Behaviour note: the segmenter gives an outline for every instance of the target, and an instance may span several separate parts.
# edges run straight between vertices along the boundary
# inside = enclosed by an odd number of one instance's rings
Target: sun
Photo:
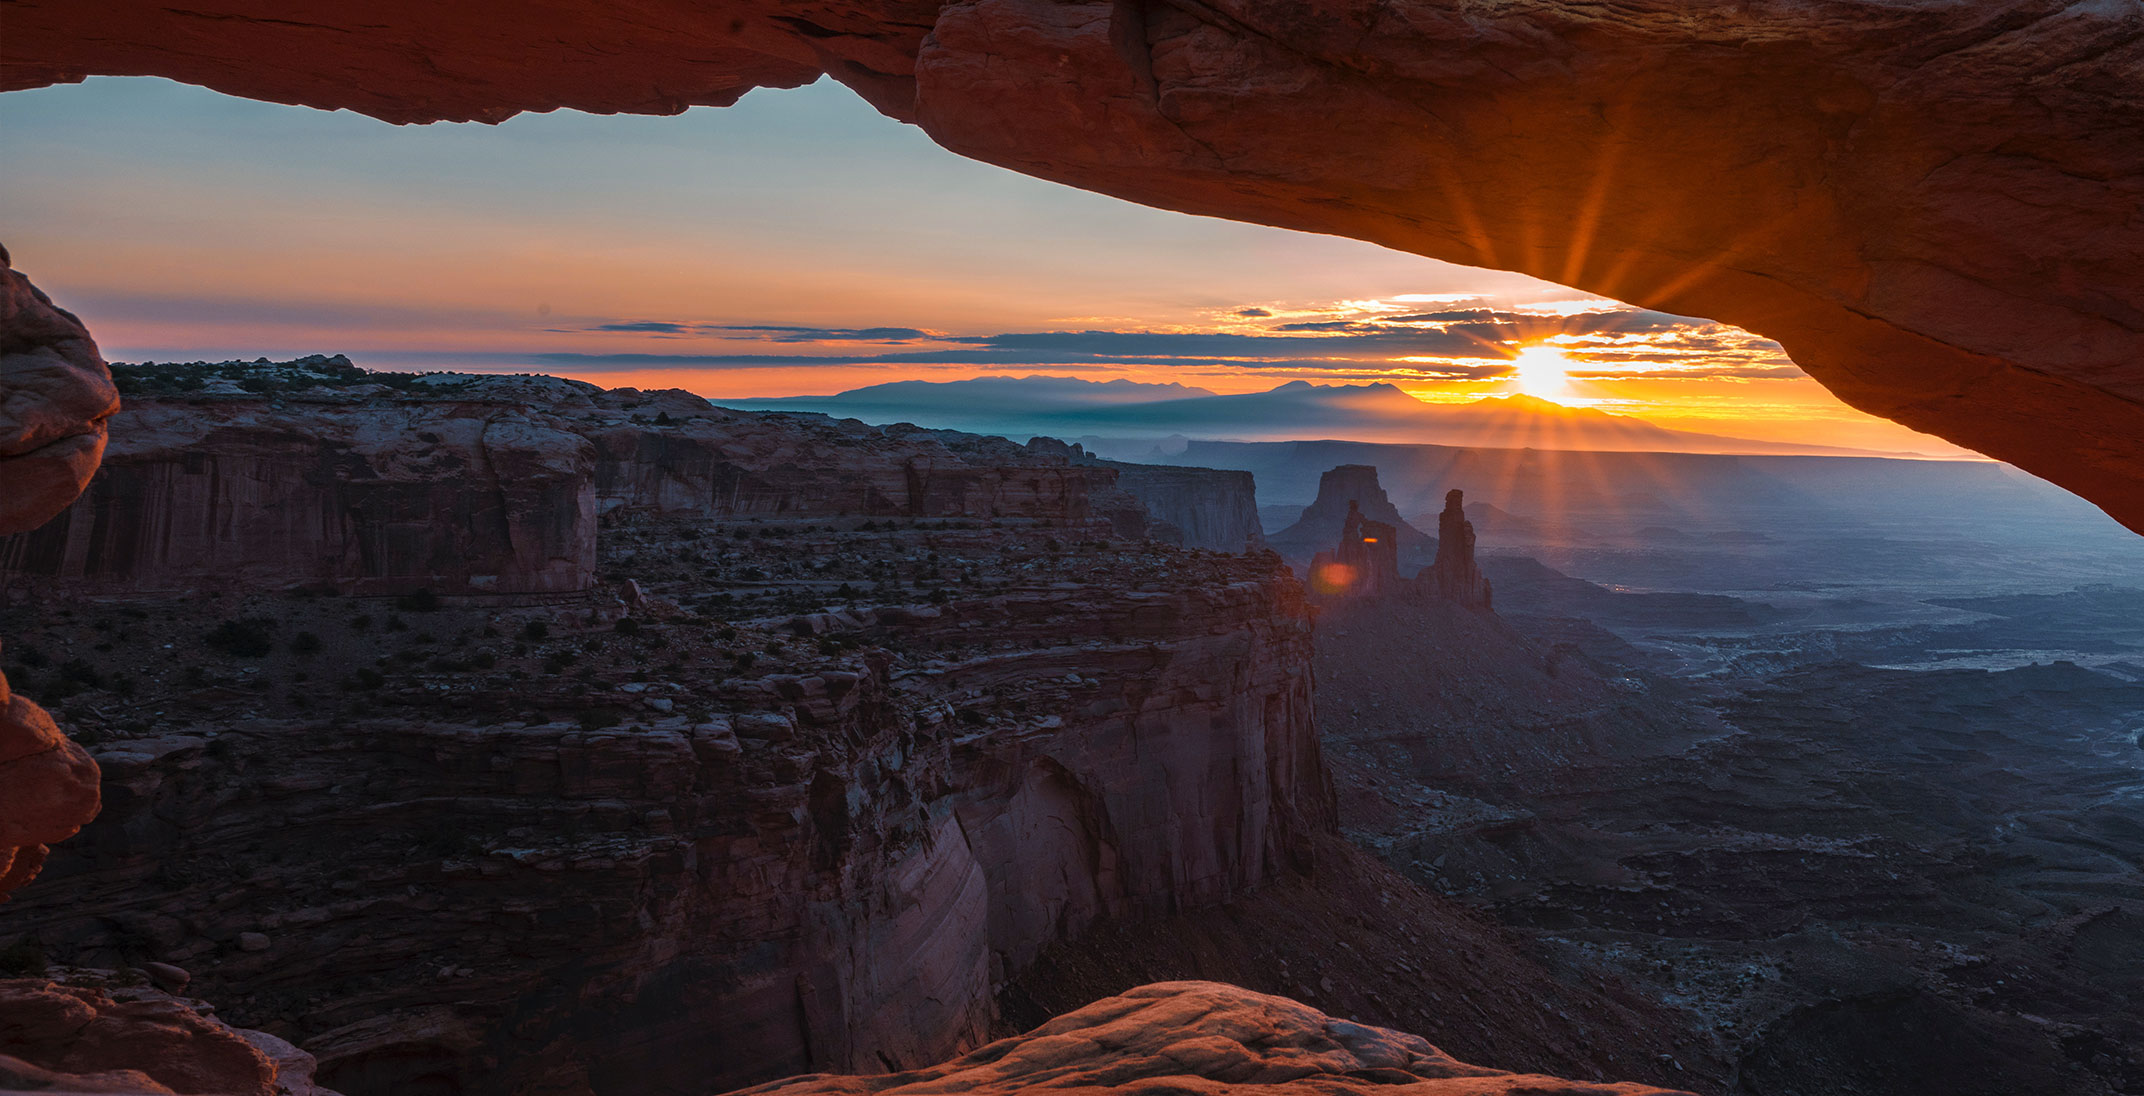
[[[1523,394],[1553,401],[1570,395],[1569,371],[1572,364],[1560,349],[1547,345],[1534,345],[1522,349],[1514,359],[1514,379],[1518,389]]]

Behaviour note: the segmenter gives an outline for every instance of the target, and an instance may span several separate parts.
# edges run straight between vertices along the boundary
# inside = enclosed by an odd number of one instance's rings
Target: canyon
[[[2144,247],[2144,24],[2129,5],[2000,0],[1897,4],[1863,0],[1776,0],[1731,6],[1645,0],[1609,8],[1561,0],[1488,5],[1459,0],[1323,0],[1317,4],[883,0],[826,4],[747,0],[718,7],[664,0],[621,12],[575,4],[398,5],[357,18],[337,3],[240,0],[152,10],[114,0],[17,0],[0,54],[0,88],[35,87],[97,74],[156,75],[270,101],[358,110],[389,121],[500,120],[525,110],[670,113],[830,76],[952,151],[1040,177],[1164,208],[1351,237],[1459,263],[1512,270],[1675,314],[1709,317],[1768,336],[1844,401],[2022,467],[2093,500],[2133,529],[2143,529],[2144,293],[2132,260]]]
[[[1140,1086],[1259,1077],[1332,1089],[1370,1082],[1446,1092],[1770,1091],[1895,1096],[1932,1077],[1962,1092],[2120,1093],[2133,1089],[2144,1033],[2124,994],[2138,972],[2133,721],[2144,716],[2144,639],[2121,591],[1917,596],[1917,625],[1830,589],[1844,559],[1876,580],[1995,589],[1956,561],[2031,582],[2119,572],[2129,557],[2006,547],[1996,514],[2033,515],[2029,492],[1959,516],[1956,534],[1909,515],[1913,552],[1869,535],[1808,487],[1870,478],[1865,462],[1677,461],[1642,506],[1624,483],[1549,522],[1530,518],[1554,459],[1358,446],[1380,463],[1328,465],[1275,551],[1218,552],[1186,542],[1240,528],[1257,487],[1244,472],[1114,466],[1069,445],[715,408],[689,397],[530,378],[379,374],[319,359],[110,368],[125,397],[108,460],[71,509],[0,544],[0,671],[49,707],[33,741],[71,776],[13,770],[9,787],[58,788],[73,837],[37,840],[41,870],[0,912],[0,1078],[131,1070],[179,1092],[154,1032],[198,1029],[236,1075],[345,1093],[869,1091],[948,1082],[1030,1087],[1025,1062]],[[1327,593],[1289,573],[1323,523],[1391,544],[1386,583]],[[2053,642],[2084,647],[2093,665],[1950,667],[1974,648],[2000,661]],[[1446,488],[1456,467],[1502,468],[1494,511]],[[1401,570],[1402,513],[1441,497],[1436,527]],[[2003,481],[1910,466],[1905,484]],[[1096,1024],[1116,1049],[1052,1037]],[[1626,576],[1603,587],[1541,562]]]
[[[1241,471],[1128,472],[1065,446],[712,408],[681,393],[611,392],[539,378],[375,378],[333,359],[126,370],[127,409],[85,329],[7,267],[0,319],[0,633],[0,962],[0,1084],[227,1085],[111,1071],[171,1064],[167,1045],[78,1055],[82,1034],[131,1017],[195,1033],[243,1085],[407,1092],[708,1092],[820,1068],[877,1076],[791,1080],[791,1092],[1032,1087],[1049,1068],[1138,1089],[1272,1080],[1304,1090],[1637,1092],[1604,1079],[1762,1092],[2137,1092],[2134,736],[2139,703],[2121,591],[1945,591],[1904,627],[1788,581],[1845,558],[1958,571],[1987,564],[1893,541],[1791,539],[1708,525],[1776,569],[1766,596],[1574,579],[1554,566],[1657,579],[1696,556],[1647,530],[1564,531],[1523,562],[1463,563],[1456,500],[1430,578],[1447,596],[1313,604],[1247,519]],[[225,0],[183,9],[17,0],[0,44],[0,90],[123,72],[408,122],[566,108],[667,113],[830,76],[959,154],[1150,205],[1353,237],[1424,255],[1516,271],[1770,336],[1843,400],[2037,472],[2144,531],[2144,221],[2144,21],[2120,4],[1799,0],[1743,4],[1079,2],[387,6]],[[1248,991],[1179,982],[1207,972],[1415,1031],[1497,1069],[1466,1067],[1425,1043]],[[2095,666],[2019,662],[2030,636],[2099,631]],[[1857,628],[1775,629],[1797,612]],[[1463,484],[1521,515],[1504,483]],[[1372,520],[1411,528],[1383,494]]]
[[[28,975],[7,1004],[184,989],[240,1030],[304,1048],[307,1083],[342,1092],[713,1092],[802,1071],[913,1071],[1000,1035],[1008,1005],[1050,994],[1044,956],[1104,927],[1280,898],[1297,879],[1404,894],[1410,887],[1337,843],[1334,795],[1314,726],[1310,604],[1277,557],[1176,547],[1186,530],[1152,516],[1113,469],[1062,446],[712,408],[681,393],[610,392],[543,378],[375,375],[320,357],[293,362],[115,366],[127,398],[105,466],[68,511],[0,546],[9,680],[48,699],[101,771],[102,811],[0,915],[7,962]],[[1488,999],[1516,980],[1541,992],[1473,1008],[1502,1021],[1460,1035],[1509,1062],[1666,1080],[1709,1059],[1671,1012],[1547,968],[1522,941],[1452,912],[1445,933],[1394,932],[1379,945],[1411,971],[1386,986],[1411,1005],[1448,991]],[[1179,513],[1242,522],[1248,476],[1159,469]],[[45,1070],[95,1064],[159,1072],[157,1062],[69,1050],[43,1027],[0,1028],[0,1050]],[[1512,1046],[1543,998],[1590,1017]],[[1478,969],[1403,959],[1459,940]],[[1301,955],[1308,942],[1269,928],[1244,938]],[[1325,898],[1317,916],[1361,916]]]

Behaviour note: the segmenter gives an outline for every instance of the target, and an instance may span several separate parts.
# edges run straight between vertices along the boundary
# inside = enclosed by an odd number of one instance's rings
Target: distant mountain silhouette
[[[1121,379],[1101,381],[1050,375],[990,376],[947,382],[909,380],[873,385],[832,395],[715,401],[723,405],[748,409],[809,411],[869,419],[872,414],[895,411],[932,416],[934,420],[917,424],[938,427],[936,419],[987,416],[1017,417],[1079,409],[1216,396],[1211,390],[1174,383],[1150,384]]]
[[[1764,454],[1878,455],[1858,450],[1738,438],[1666,429],[1637,418],[1520,395],[1485,398],[1465,403],[1427,403],[1391,384],[1319,385],[1298,379],[1264,392],[1220,395],[1193,386],[1041,376],[993,376],[953,382],[901,381],[831,395],[714,401],[721,405],[749,409],[819,412],[882,424],[898,422],[1023,437],[1035,434],[1140,441],[1171,436],[1208,440],[1328,439],[1491,448]]]

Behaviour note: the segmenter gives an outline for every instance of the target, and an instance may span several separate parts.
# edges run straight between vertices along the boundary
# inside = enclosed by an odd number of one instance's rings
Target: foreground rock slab
[[[215,1018],[211,1006],[149,987],[137,971],[132,978],[111,971],[61,970],[48,977],[0,979],[0,1092],[149,1093],[213,1094],[217,1096],[339,1096],[313,1083],[314,1058],[271,1034],[233,1027]]]
[[[738,1096],[910,1096],[954,1092],[996,1094],[1046,1089],[1054,1093],[1110,1092],[1130,1096],[1230,1091],[1248,1085],[1269,1096],[1349,1096],[1358,1092],[1397,1096],[1642,1096],[1672,1091],[1636,1084],[1599,1084],[1499,1071],[1460,1063],[1419,1037],[1333,1018],[1297,1002],[1211,982],[1171,982],[1139,987],[1055,1019],[1023,1035],[993,1042],[964,1057],[931,1068],[871,1077],[813,1075],[743,1090]]]

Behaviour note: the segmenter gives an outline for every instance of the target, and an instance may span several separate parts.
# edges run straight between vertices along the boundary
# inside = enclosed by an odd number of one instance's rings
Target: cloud
[[[685,334],[692,330],[691,325],[664,321],[638,321],[603,324],[595,326],[592,330],[610,332]]]
[[[613,320],[580,329],[626,336],[759,344],[798,352],[691,352],[544,353],[508,356],[512,361],[593,372],[673,368],[702,370],[887,366],[996,368],[1046,366],[1082,372],[1132,368],[1351,379],[1478,381],[1506,376],[1517,350],[1545,342],[1564,350],[1578,379],[1741,379],[1800,375],[1774,342],[1711,321],[1634,308],[1599,308],[1565,313],[1482,307],[1463,307],[1420,313],[1275,322],[1252,330],[1172,331],[1093,329],[956,334],[911,327],[850,327],[671,320]],[[1252,307],[1233,311],[1240,318],[1272,318],[1270,310]]]

